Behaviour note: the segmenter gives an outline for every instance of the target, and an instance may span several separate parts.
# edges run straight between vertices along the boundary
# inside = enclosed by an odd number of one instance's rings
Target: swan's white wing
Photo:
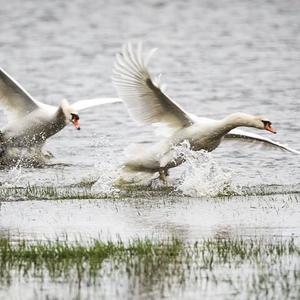
[[[95,98],[97,99],[81,100],[72,104],[72,108],[76,110],[77,111],[79,111],[87,109],[93,107],[110,103],[121,102],[123,101],[119,98]]]
[[[243,130],[239,129],[234,129],[224,136],[225,139],[230,139],[235,140],[240,139],[246,141],[262,143],[266,145],[282,149],[296,154],[300,154],[300,152],[278,142],[276,142],[268,138],[266,138],[257,134],[247,132]]]
[[[26,114],[31,112],[39,107],[38,103],[28,94],[28,92],[23,89],[20,84],[16,81],[3,70],[0,67],[0,105],[7,110],[9,121],[11,121],[16,118],[20,118]]]
[[[191,125],[193,123],[186,112],[177,104],[164,94],[162,90],[159,77],[155,82],[148,71],[148,63],[151,57],[154,53],[156,49],[152,49],[149,53],[145,54],[142,48],[142,43],[135,46],[128,44],[124,46],[121,54],[117,54],[113,70],[113,82],[117,90],[119,96],[126,104],[130,114],[133,119],[142,124],[164,123],[173,128],[180,128]]]

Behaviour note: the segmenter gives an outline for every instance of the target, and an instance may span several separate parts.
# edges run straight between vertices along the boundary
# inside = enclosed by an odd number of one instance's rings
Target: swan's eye
[[[74,121],[79,120],[79,115],[77,114],[71,113],[71,121]]]
[[[266,120],[262,120],[263,123],[265,127],[268,126],[272,125],[272,123],[270,121]]]

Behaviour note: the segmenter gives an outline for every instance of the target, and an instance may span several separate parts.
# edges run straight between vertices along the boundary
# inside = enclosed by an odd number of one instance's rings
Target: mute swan
[[[0,158],[2,159],[12,148],[35,149],[37,154],[42,154],[41,149],[47,139],[61,130],[68,124],[73,124],[76,129],[80,129],[79,117],[78,112],[88,108],[109,103],[122,101],[117,98],[110,98],[83,100],[76,102],[70,105],[67,100],[63,100],[58,108],[57,107],[39,102],[32,98],[26,90],[2,69],[0,69],[0,104],[6,111],[8,119],[8,123],[0,132]]]
[[[113,83],[117,90],[119,97],[124,101],[127,106],[130,116],[140,124],[158,124],[168,128],[167,132],[167,138],[151,147],[147,147],[140,145],[133,146],[128,149],[129,156],[123,167],[128,171],[159,172],[160,178],[165,181],[169,169],[177,166],[185,160],[180,157],[173,157],[172,148],[185,140],[189,141],[192,150],[197,151],[203,149],[208,151],[212,151],[219,146],[223,138],[239,139],[244,140],[251,140],[274,146],[285,150],[299,154],[299,152],[279,143],[273,141],[267,138],[235,128],[238,127],[251,127],[259,129],[263,129],[276,134],[271,122],[267,118],[259,116],[254,116],[243,113],[234,113],[221,120],[214,120],[202,117],[198,117],[185,111],[174,101],[169,98],[164,92],[164,88],[160,81],[160,77],[153,79],[148,70],[148,64],[156,49],[153,49],[145,54],[141,43],[134,47],[131,43],[123,46],[122,53],[117,54],[113,69]],[[166,133],[166,131],[160,126],[160,133]]]

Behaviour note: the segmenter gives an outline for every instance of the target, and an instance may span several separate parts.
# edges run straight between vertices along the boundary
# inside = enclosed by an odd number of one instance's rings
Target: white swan
[[[148,64],[151,57],[157,49],[153,49],[145,55],[141,44],[134,46],[129,43],[123,47],[121,54],[117,54],[113,70],[113,82],[117,90],[119,97],[126,103],[129,113],[133,119],[142,124],[151,124],[158,123],[158,126],[163,124],[169,129],[166,131],[164,127],[159,126],[160,134],[164,134],[167,132],[167,138],[155,145],[150,147],[140,145],[129,148],[127,152],[130,155],[124,165],[125,170],[149,172],[159,172],[161,180],[165,180],[165,176],[168,175],[168,169],[176,166],[182,163],[184,159],[177,157],[173,158],[172,147],[181,143],[185,140],[188,140],[192,149],[196,151],[202,149],[211,151],[218,147],[224,137],[234,139],[250,140],[266,144],[295,153],[300,153],[291,148],[258,135],[246,132],[235,128],[241,126],[267,130],[275,134],[276,132],[271,123],[266,117],[254,116],[243,113],[234,113],[221,120],[214,120],[196,116],[185,111],[164,93],[164,89],[160,82],[160,77],[153,79],[148,70]]]
[[[2,69],[0,69],[0,105],[4,108],[8,118],[8,123],[0,132],[0,159],[12,148],[20,148],[35,149],[37,153],[41,154],[41,149],[47,139],[61,130],[68,124],[72,123],[79,131],[80,128],[78,112],[85,109],[99,105],[122,101],[117,98],[110,98],[83,100],[76,102],[71,105],[65,100],[57,107],[39,102],[34,99],[10,76]]]

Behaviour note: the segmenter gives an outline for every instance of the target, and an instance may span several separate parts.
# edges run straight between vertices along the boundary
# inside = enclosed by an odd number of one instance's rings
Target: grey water
[[[300,102],[300,2],[296,0],[284,1],[277,0],[261,1],[232,0],[214,1],[149,1],[120,0],[104,1],[42,1],[0,0],[0,66],[10,74],[37,100],[57,106],[64,97],[70,101],[99,97],[117,97],[116,92],[111,82],[111,72],[115,55],[127,41],[142,41],[145,48],[160,48],[150,64],[152,74],[162,73],[162,81],[167,84],[167,93],[185,109],[198,115],[218,119],[237,111],[267,116],[279,133],[275,135],[262,132],[258,133],[286,144],[300,151],[299,126]],[[27,239],[52,239],[67,233],[72,238],[121,237],[125,239],[148,236],[165,237],[175,234],[186,240],[195,240],[207,237],[223,236],[300,237],[299,216],[300,156],[268,148],[227,142],[214,151],[211,156],[221,173],[230,176],[230,184],[235,188],[245,187],[251,190],[263,187],[267,194],[269,189],[275,195],[223,198],[198,197],[194,194],[182,196],[149,197],[146,191],[137,199],[104,200],[18,201],[14,199],[0,199],[0,235],[12,234]],[[29,185],[64,187],[95,179],[98,187],[123,164],[124,150],[129,144],[137,142],[150,143],[158,140],[151,128],[138,126],[131,120],[124,105],[118,103],[81,112],[81,132],[69,126],[48,140],[44,148],[54,154],[55,158],[44,168],[28,168],[16,167],[0,171],[0,187],[25,187]],[[201,180],[192,179],[188,186],[198,191],[201,187]],[[0,110],[0,127],[6,124],[5,114]],[[12,299],[19,299],[14,289],[9,292]],[[171,176],[180,176],[180,170],[171,170]],[[27,298],[34,297],[29,292]]]
[[[300,150],[299,131],[299,61],[300,57],[299,16],[300,5],[298,1],[266,1],[262,3],[254,1],[220,1],[216,3],[209,1],[166,2],[160,1],[99,1],[91,2],[79,1],[71,2],[59,1],[44,3],[37,1],[14,1],[1,1],[0,65],[38,100],[58,105],[64,97],[71,102],[76,100],[96,97],[117,96],[111,81],[111,71],[114,57],[124,43],[131,41],[143,41],[147,48],[158,47],[159,51],[151,63],[152,73],[163,73],[163,80],[167,85],[168,94],[186,109],[200,116],[221,118],[233,112],[241,111],[258,115],[266,115],[278,130],[278,134],[260,133]],[[156,139],[151,128],[139,127],[130,119],[122,103],[81,112],[82,130],[78,132],[69,126],[48,141],[45,148],[53,153],[58,161],[71,166],[34,170],[22,170],[29,182],[54,183],[72,183],[90,175],[102,172],[97,168],[100,161],[121,165],[125,146],[133,142],[150,142]],[[223,168],[230,168],[235,181],[243,185],[300,183],[299,157],[287,153],[224,144],[214,152],[214,157]],[[8,172],[1,172],[1,180],[5,181]],[[1,114],[1,125],[5,124],[5,117]]]

